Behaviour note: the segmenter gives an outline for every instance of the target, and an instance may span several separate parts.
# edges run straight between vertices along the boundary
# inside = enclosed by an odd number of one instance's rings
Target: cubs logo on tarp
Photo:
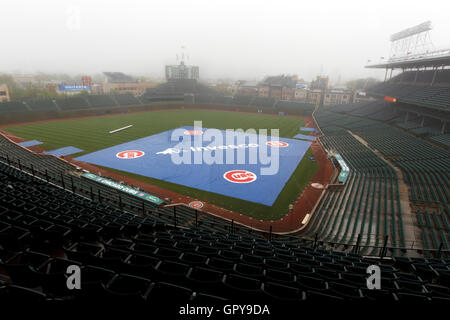
[[[268,146],[275,147],[287,147],[288,145],[288,143],[281,141],[269,141],[266,143]]]
[[[188,130],[184,131],[184,134],[187,135],[202,135],[203,133],[203,131],[201,130]]]
[[[232,170],[224,173],[223,177],[228,181],[234,183],[250,183],[256,180],[257,176],[252,172],[245,170]]]
[[[199,201],[193,201],[188,204],[189,206],[189,207],[196,209],[199,209],[203,207],[204,203],[203,205],[203,202]]]
[[[123,151],[116,154],[116,158],[117,157],[121,159],[133,159],[141,157],[145,154],[143,151],[137,150],[125,150],[127,151]]]

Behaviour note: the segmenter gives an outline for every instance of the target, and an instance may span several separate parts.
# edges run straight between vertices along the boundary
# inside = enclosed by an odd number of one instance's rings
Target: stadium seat
[[[178,281],[177,283],[183,284],[186,281],[185,278],[188,273],[190,266],[186,264],[170,261],[163,261],[157,265],[155,269],[154,276],[157,281],[161,282]]]
[[[86,265],[81,270],[81,290],[74,290],[74,294],[76,295],[76,299],[83,300],[96,299],[98,295],[102,295],[104,292],[104,287],[111,281],[115,274],[112,270]]]
[[[231,274],[223,276],[223,296],[233,300],[234,301],[247,301],[256,300],[261,297],[262,292],[261,289],[261,283],[259,280],[247,277]]]
[[[275,269],[265,269],[264,272],[264,276],[267,281],[283,284],[289,286],[295,285],[297,278],[296,276],[289,272],[282,271]]]
[[[64,296],[70,291],[67,288],[66,282],[68,277],[67,268],[72,265],[75,265],[81,268],[82,264],[78,262],[60,258],[52,258],[46,262],[38,268],[36,273],[39,278],[39,282],[43,290],[46,294]]]
[[[184,253],[182,253],[179,258],[181,262],[183,262],[192,265],[203,265],[205,262],[206,264],[207,256],[192,253],[186,252]]]
[[[256,279],[260,279],[264,277],[264,269],[260,266],[242,263],[236,263],[234,267],[234,271],[235,273],[243,276],[252,277]]]
[[[294,302],[301,301],[306,299],[306,293],[296,288],[283,285],[276,283],[271,282],[267,282],[263,284],[261,289],[264,294],[268,296],[266,299],[272,302],[276,301],[281,302]]]
[[[132,302],[143,302],[151,288],[150,287],[151,282],[147,279],[125,274],[116,274],[107,284],[105,287],[105,296],[104,298],[108,301],[116,301],[121,303]]]
[[[131,274],[139,276],[148,279],[152,279],[156,269],[161,262],[160,260],[154,257],[147,256],[139,254],[132,254],[125,260],[123,266],[122,264],[122,269],[123,273]]]
[[[95,257],[99,256],[104,249],[100,246],[89,243],[77,242],[72,244],[69,248],[64,248],[65,253],[69,259],[81,262],[81,263],[88,264],[95,262]]]
[[[328,290],[329,287],[327,282],[324,279],[306,276],[301,275],[297,275],[297,286],[302,289],[307,291],[310,290],[319,291]]]
[[[228,272],[233,270],[234,265],[233,261],[217,258],[212,257],[207,260],[206,265],[210,268],[220,271],[224,272]]]

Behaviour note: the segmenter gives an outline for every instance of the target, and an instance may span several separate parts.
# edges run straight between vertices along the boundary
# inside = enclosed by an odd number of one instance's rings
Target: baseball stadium
[[[2,301],[24,300],[37,301],[88,301],[94,299],[119,302],[144,302],[156,308],[169,300],[176,305],[223,305],[233,301],[292,304],[311,301],[450,301],[450,193],[449,171],[450,165],[450,50],[387,60],[364,67],[385,70],[385,80],[365,89],[366,100],[343,104],[325,105],[319,95],[315,102],[301,102],[269,97],[223,94],[193,79],[170,78],[140,95],[115,93],[46,99],[13,100],[0,104],[0,295]],[[66,285],[69,265],[81,269],[81,290],[72,290]],[[375,266],[381,273],[381,289],[372,290],[366,281],[368,266]],[[265,148],[270,154],[270,161],[250,163],[248,158]],[[236,132],[230,141],[206,140],[206,134],[225,136],[231,129]],[[246,160],[222,163],[224,156],[219,150],[232,155],[242,154]],[[191,159],[198,155],[203,161],[174,163],[175,157],[182,155]],[[263,169],[277,164],[276,173],[263,174]],[[180,150],[180,139],[195,146]],[[217,156],[215,163],[206,163],[206,154]]]

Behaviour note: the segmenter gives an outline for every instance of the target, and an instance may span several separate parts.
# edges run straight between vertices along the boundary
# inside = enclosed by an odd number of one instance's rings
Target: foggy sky
[[[201,78],[260,79],[266,75],[287,74],[296,74],[308,81],[320,73],[330,76],[333,82],[368,76],[383,77],[383,71],[363,69],[368,59],[377,60],[382,56],[388,57],[390,44],[389,38],[391,34],[428,20],[433,21],[432,40],[437,48],[450,48],[448,15],[450,3],[445,1],[395,1],[391,0],[349,1],[294,1],[272,0],[248,1],[242,0],[210,1],[172,0],[161,1],[111,0],[1,0],[0,35],[0,72],[13,72],[30,73],[38,71],[77,74],[93,74],[105,71],[120,71],[136,75],[164,77],[164,64],[175,64],[182,45],[189,56],[187,63],[199,65]]]

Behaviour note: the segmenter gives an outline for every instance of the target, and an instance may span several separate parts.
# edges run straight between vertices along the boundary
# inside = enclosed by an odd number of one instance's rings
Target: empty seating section
[[[116,94],[112,96],[115,101],[121,106],[136,105],[140,105],[141,103],[134,95],[130,94]]]
[[[433,70],[423,71],[407,71],[389,80],[389,81],[378,84],[367,89],[369,93],[379,96],[389,96],[397,98],[401,102],[403,102],[426,106],[445,109],[450,106],[450,69],[443,70],[438,70],[435,75]]]
[[[405,247],[405,242],[401,212],[401,206],[398,191],[398,178],[395,170],[348,132],[344,127],[359,128],[364,126],[367,120],[345,116],[325,111],[319,111],[314,115],[325,135],[320,139],[325,148],[334,153],[339,153],[350,168],[350,175],[344,187],[331,187],[322,200],[309,225],[307,233],[311,237],[317,233],[320,240],[327,242],[345,244],[338,247],[342,250],[350,250],[357,241],[359,233],[362,237],[359,243],[362,247],[362,251],[373,254],[377,253],[376,249],[369,251],[369,246],[381,246],[383,240],[386,235],[392,247]]]
[[[76,168],[72,165],[55,157],[48,155],[35,154],[9,141],[4,137],[0,135],[0,161],[7,162],[17,167],[21,167],[25,170],[51,182],[57,185],[73,190],[77,193],[106,202],[120,206],[124,209],[133,212],[142,212],[142,201],[137,198],[115,190],[87,179],[83,178],[78,174],[74,174]]]
[[[113,97],[108,95],[91,95],[86,97],[86,99],[91,107],[97,108],[102,107],[110,107],[117,106],[117,103]]]
[[[197,95],[199,96],[195,96],[194,103],[201,103],[199,104],[205,103],[209,104],[213,103],[215,97],[213,96],[215,95]]]
[[[255,97],[249,96],[245,96],[235,95],[233,98],[233,104],[243,106],[248,106],[250,103]]]
[[[433,80],[433,76],[434,78],[434,83],[437,84],[450,84],[450,69],[438,69],[435,78],[434,75],[434,70],[422,70],[417,72],[415,71],[406,71],[392,78],[389,82],[396,83],[415,83],[413,82],[424,84],[430,84]]]
[[[293,113],[298,114],[300,110],[302,114],[309,115],[313,112],[315,106],[312,104],[295,101],[282,100],[278,100],[274,98],[248,96],[236,95],[233,97],[229,96],[215,95],[208,94],[210,95],[196,95],[194,101],[199,104],[214,104],[233,105],[247,107],[253,107],[254,111],[269,110],[276,113],[279,112]],[[189,102],[185,96],[185,102],[189,104]]]
[[[450,72],[447,71],[449,70],[438,70],[436,75],[435,82],[437,83],[450,84]]]
[[[81,97],[74,97],[70,98],[61,98],[55,99],[55,101],[58,106],[62,111],[69,110],[87,109],[90,108],[88,103],[86,99]]]
[[[375,120],[388,121],[398,117],[399,116],[395,111],[392,104],[382,100],[375,100],[371,101],[367,101],[348,104],[336,105],[329,106],[323,107],[335,112],[346,113],[353,115],[370,118]]]
[[[10,164],[18,168],[20,167],[26,171],[52,183],[65,188],[75,193],[119,208],[137,214],[145,214],[160,222],[182,226],[195,226],[196,214],[195,210],[186,207],[168,208],[162,207],[158,208],[147,202],[143,204],[142,200],[127,194],[121,193],[109,187],[81,177],[76,172],[76,168],[68,163],[52,156],[36,154],[18,146],[0,135],[0,161]],[[205,214],[198,214],[197,226],[212,231],[224,231],[231,232],[235,234],[247,235],[254,232],[250,229],[236,225],[231,228],[231,222],[219,218],[206,216]]]
[[[274,107],[277,100],[273,98],[258,97],[254,97],[253,101],[250,104],[250,105],[258,107],[268,108],[272,108]]]
[[[216,96],[212,96],[212,102],[210,103],[223,104],[230,104],[230,106],[233,102],[233,97],[228,96],[224,96],[218,95]]]
[[[449,151],[436,147],[424,140],[416,137],[389,125],[385,118],[377,119],[385,122],[375,121],[370,119],[374,114],[369,111],[371,104],[365,103],[326,107],[319,109],[314,116],[325,136],[319,138],[326,149],[340,153],[352,169],[347,185],[340,189],[332,188],[320,204],[317,216],[311,222],[309,231],[310,236],[316,232],[325,240],[339,240],[339,222],[344,219],[348,225],[354,206],[361,205],[357,193],[364,199],[365,192],[372,193],[367,198],[368,203],[362,203],[367,212],[361,211],[362,216],[366,219],[366,236],[378,235],[381,239],[385,234],[398,243],[408,239],[403,238],[402,214],[396,172],[355,138],[352,133],[363,139],[371,149],[377,150],[387,159],[402,171],[404,181],[410,186],[409,197],[414,208],[429,208],[425,210],[415,209],[417,224],[422,231],[423,249],[449,249],[448,232],[445,228],[450,220],[450,184],[448,168],[450,167],[450,155]],[[396,126],[403,127],[418,135],[437,133],[432,120],[425,126],[416,128],[417,123],[413,117],[410,122],[395,122]],[[448,135],[436,135],[429,139],[448,146]],[[370,177],[377,177],[371,185]],[[349,236],[348,230],[342,234]],[[375,242],[380,243],[378,238]]]
[[[424,127],[414,128],[409,131],[417,135],[438,135],[440,132],[440,128],[435,127],[431,126],[422,126]]]
[[[82,97],[69,97],[53,99],[33,99],[22,101],[13,101],[0,104],[0,114],[21,114],[33,112],[63,111],[84,109],[101,108],[123,106],[142,105],[141,101],[138,98],[131,94],[117,94],[113,95],[89,95]]]
[[[10,102],[0,103],[0,114],[5,114],[3,115],[10,114],[21,114],[29,112],[29,110],[23,101],[11,101]]]
[[[216,94],[217,92],[202,84],[192,79],[173,79],[165,83],[160,84],[155,87],[146,89],[145,93],[141,97],[141,101],[145,102],[160,101],[170,101],[183,100],[185,95],[185,94],[194,95],[207,95]]]
[[[445,134],[443,135],[439,135],[430,137],[431,140],[435,142],[437,142],[448,147],[450,147],[450,134]]]
[[[34,100],[27,100],[26,102],[30,107],[32,112],[33,111],[58,111],[57,107],[53,99],[36,99]]]
[[[309,247],[294,241],[271,240],[192,228],[176,227],[156,221],[152,218],[130,214],[57,187],[0,162],[0,186],[4,191],[0,197],[0,296],[3,302],[14,301],[48,301],[66,299],[81,301],[141,302],[155,308],[170,303],[181,305],[185,303],[223,303],[227,301],[267,303],[280,301],[293,304],[325,297],[329,299],[408,301],[413,298],[425,301],[448,301],[450,281],[449,260],[394,257],[390,259],[365,258],[360,255]],[[382,290],[366,290],[366,267],[377,264],[382,272]],[[81,267],[81,290],[68,290],[66,286],[66,271],[69,264]]]
[[[0,300],[79,300],[140,301],[156,308],[170,301],[180,306],[184,303],[203,304],[227,301],[250,302],[282,301],[289,303],[327,299],[407,301],[450,301],[450,195],[449,152],[390,125],[401,126],[419,135],[431,134],[430,140],[448,146],[449,135],[438,135],[433,124],[424,125],[412,117],[406,122],[398,122],[399,114],[393,110],[391,104],[383,101],[370,101],[352,104],[322,107],[315,112],[315,118],[323,134],[319,139],[329,153],[339,153],[349,167],[350,173],[345,186],[328,186],[308,225],[301,235],[289,236],[261,234],[241,225],[183,206],[156,206],[79,176],[80,170],[56,157],[32,153],[0,135]],[[138,105],[142,102],[132,95],[100,95],[51,100],[33,100],[0,104],[0,114]],[[380,85],[373,91],[385,95],[399,93],[405,101],[441,101],[441,107],[446,105],[446,91],[418,84],[431,81],[429,73],[417,75],[413,72],[406,72],[392,79],[389,86]],[[314,109],[313,105],[267,98],[239,96],[226,97],[197,89],[193,101],[197,103],[266,108],[278,111],[300,110],[310,114]],[[399,172],[391,163],[401,170],[401,175],[409,187],[409,195],[413,209],[413,227],[404,221],[400,189]],[[408,242],[405,227],[419,229],[424,258],[406,257]],[[68,265],[79,265],[82,270],[82,291],[69,291],[66,287],[66,270]],[[382,290],[368,290],[366,284],[366,267],[379,264],[382,272]],[[173,83],[148,92],[173,96],[179,93]],[[450,81],[447,71],[438,71],[435,81],[440,84]],[[381,252],[386,239],[389,252]],[[192,83],[185,83],[184,90],[192,89]],[[381,254],[391,256],[385,260],[376,256]]]
[[[189,104],[211,104],[237,106],[253,107],[255,112],[260,109],[270,109],[274,112],[283,112],[300,111],[304,114],[311,114],[314,109],[314,105],[295,101],[287,101],[271,98],[247,96],[226,96],[213,92],[205,86],[189,82],[184,82],[175,84],[171,82],[154,88],[149,88],[143,96],[137,97],[131,94],[93,95],[88,95],[81,97],[69,97],[53,99],[39,99],[23,101],[14,101],[0,104],[0,114],[22,114],[35,112],[62,111],[70,111],[88,109],[121,107],[142,105],[156,101],[183,101]],[[185,91],[194,91],[195,95],[184,95]]]
[[[431,212],[418,210],[416,213],[417,222],[422,232],[422,240],[424,244],[424,249],[432,249],[438,247],[442,244],[442,248],[448,249],[450,248],[449,241],[450,228],[449,217],[444,213],[439,214],[436,212]]]
[[[289,112],[291,110],[302,110],[306,114],[312,113],[315,107],[314,104],[312,104],[294,101],[280,100],[276,103],[275,107],[281,111],[285,111]]]
[[[378,112],[383,110],[386,107],[387,103],[381,100],[377,100],[373,101],[370,101],[365,103],[359,104],[361,105],[357,108],[351,111],[350,113],[354,115],[366,117],[370,115]]]

